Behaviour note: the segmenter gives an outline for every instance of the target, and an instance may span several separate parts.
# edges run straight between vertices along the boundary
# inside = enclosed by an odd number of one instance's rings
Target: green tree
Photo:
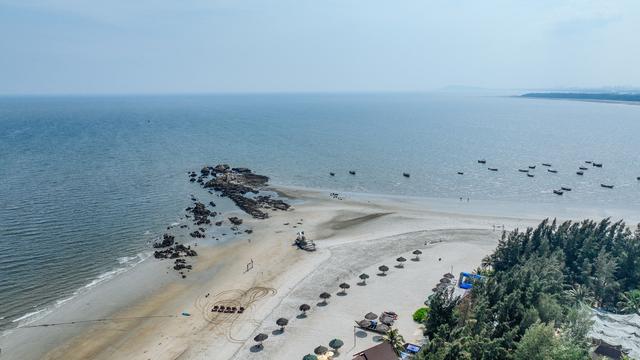
[[[640,289],[630,291],[626,292],[621,295],[621,301],[617,304],[622,312],[640,314]]]
[[[383,341],[384,341],[392,345],[393,348],[397,355],[399,355],[403,350],[404,352],[404,340],[403,336],[399,333],[398,329],[390,329],[383,337]]]

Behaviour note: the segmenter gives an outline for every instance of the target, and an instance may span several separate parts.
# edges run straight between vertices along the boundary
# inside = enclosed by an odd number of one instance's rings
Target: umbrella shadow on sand
[[[255,344],[257,345],[253,345],[250,349],[250,352],[255,353],[262,351],[264,348],[264,346],[259,344]]]
[[[359,338],[366,338],[368,336],[367,332],[360,330],[359,330],[355,332],[355,336]]]

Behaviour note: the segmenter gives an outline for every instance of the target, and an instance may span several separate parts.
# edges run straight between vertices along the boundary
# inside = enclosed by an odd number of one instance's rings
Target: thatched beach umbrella
[[[288,323],[288,319],[284,318],[279,318],[278,320],[277,318],[276,324],[281,327],[280,331],[284,332],[284,329],[285,327]]]
[[[371,325],[371,321],[369,320],[362,320],[357,322],[358,326],[362,327],[363,328],[367,328]]]
[[[342,289],[341,293],[344,294],[346,294],[346,290],[350,288],[350,285],[347,283],[342,283],[338,286]]]
[[[310,354],[305,355],[302,359],[303,360],[318,360],[318,357],[316,355]]]
[[[398,267],[402,268],[404,266],[403,263],[406,262],[407,259],[403,257],[400,257],[396,259],[398,262]]]
[[[306,304],[302,304],[301,306],[300,304],[299,310],[302,311],[302,315],[305,316],[306,316],[306,311],[310,310],[310,305]]]
[[[383,275],[386,275],[386,272],[390,269],[385,265],[381,265],[381,266],[377,268],[382,272]]]
[[[363,273],[359,275],[359,277],[362,281],[362,283],[366,285],[366,279],[370,278],[369,277],[369,275],[365,273]]]
[[[378,318],[378,317],[379,316],[374,313],[371,312],[367,313],[364,317],[365,319],[370,320],[374,320]]]
[[[314,353],[317,355],[321,355],[325,354],[328,350],[328,348],[323,346],[319,346],[314,349]]]
[[[319,297],[323,300],[322,302],[323,304],[327,304],[327,301],[331,296],[332,295],[326,292],[324,292],[319,295]]]
[[[451,279],[455,278],[455,276],[454,275],[450,273],[447,273],[443,275],[443,277]]]
[[[263,346],[263,341],[265,341],[268,337],[268,335],[263,333],[260,333],[254,337],[254,341],[258,342],[259,343],[258,346],[261,347]]]
[[[422,253],[422,251],[420,250],[416,250],[412,252],[415,256],[415,260],[418,261],[420,260],[420,257],[419,257]]]
[[[440,278],[440,283],[446,284],[450,284],[451,283],[451,279],[445,277],[441,279]]]
[[[329,347],[330,347],[336,352],[334,353],[338,353],[338,351],[344,344],[344,342],[342,340],[338,339],[334,339],[329,342]]]

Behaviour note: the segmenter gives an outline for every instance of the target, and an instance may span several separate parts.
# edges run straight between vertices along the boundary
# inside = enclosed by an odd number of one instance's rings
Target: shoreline
[[[293,200],[295,210],[275,213],[267,220],[246,220],[255,231],[254,242],[225,241],[215,245],[203,245],[197,249],[201,254],[195,262],[194,270],[186,280],[177,279],[169,262],[147,260],[73,298],[34,323],[62,323],[74,320],[76,324],[15,329],[0,339],[5,358],[60,358],[70,352],[101,358],[111,358],[103,351],[117,343],[122,344],[122,354],[132,358],[143,358],[134,344],[150,345],[151,335],[167,326],[189,333],[188,328],[198,328],[190,341],[165,334],[169,346],[146,350],[158,355],[151,358],[172,358],[169,354],[185,353],[185,358],[194,358],[213,350],[193,348],[199,340],[208,343],[204,329],[225,327],[229,324],[213,326],[202,311],[204,319],[197,319],[193,309],[206,293],[224,292],[230,289],[273,289],[248,313],[261,324],[280,306],[286,303],[290,292],[301,291],[298,287],[308,275],[313,273],[329,259],[334,250],[346,246],[379,242],[394,236],[410,236],[425,231],[465,231],[469,229],[488,232],[489,237],[500,232],[491,232],[491,223],[502,222],[509,229],[525,225],[536,225],[541,219],[537,212],[509,202],[505,204],[479,200],[461,203],[456,199],[436,199],[377,194],[342,193],[344,201],[329,198],[326,190],[269,185],[268,189]],[[302,218],[305,232],[317,240],[323,250],[309,256],[301,251],[292,252],[291,243],[297,229],[282,223],[296,224]],[[239,347],[237,343],[232,342],[214,350],[232,357],[242,353],[249,346]],[[254,255],[256,262],[256,271],[247,273],[238,271]],[[254,333],[251,323],[234,324],[229,326],[238,326],[240,334]],[[582,216],[572,213],[575,209],[562,209],[563,217],[582,220]],[[268,265],[274,259],[288,262],[286,272],[277,264]],[[80,323],[87,320],[112,317],[117,320]],[[123,336],[123,332],[139,333],[141,339],[133,339],[133,335]],[[89,334],[105,340],[86,341]],[[40,346],[25,346],[35,338]],[[486,251],[494,246],[488,242],[481,248]],[[190,317],[180,316],[183,311],[191,313]],[[21,352],[11,352],[15,347],[21,348]],[[417,299],[427,294],[415,294]],[[81,320],[77,315],[87,316]]]

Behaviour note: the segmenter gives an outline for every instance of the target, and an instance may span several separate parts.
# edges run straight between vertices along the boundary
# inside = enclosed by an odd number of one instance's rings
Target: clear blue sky
[[[494,88],[540,88],[565,86],[640,85],[640,0],[440,0],[222,0],[0,0],[0,94],[107,93],[289,92],[306,91],[419,91],[436,89],[450,84]]]

